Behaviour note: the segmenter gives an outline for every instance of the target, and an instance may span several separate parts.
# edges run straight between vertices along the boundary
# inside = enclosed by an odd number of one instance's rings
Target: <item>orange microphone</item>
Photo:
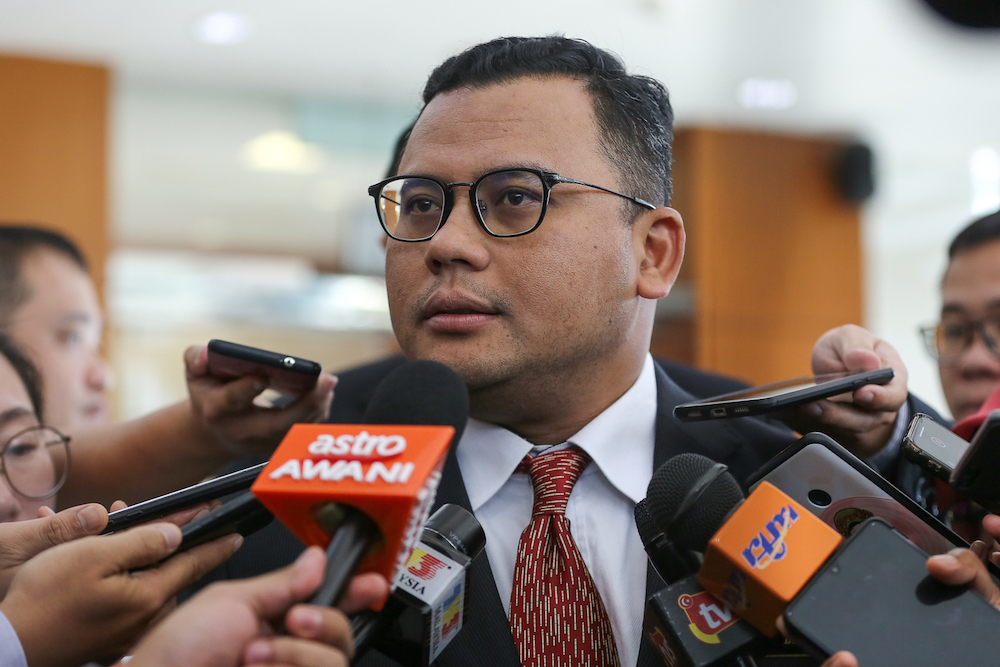
[[[727,605],[767,637],[777,635],[775,622],[789,603],[840,544],[841,536],[806,509],[768,482],[762,482],[733,513],[712,537],[707,546],[698,579],[705,589]]]
[[[450,368],[430,360],[405,363],[384,378],[371,400],[362,425],[294,424],[254,484],[251,492],[304,543],[327,548],[327,567],[324,583],[311,602],[325,606],[338,602],[354,572],[378,572],[392,582],[405,563],[429,515],[450,443],[459,439],[468,418],[468,393],[463,381]]]

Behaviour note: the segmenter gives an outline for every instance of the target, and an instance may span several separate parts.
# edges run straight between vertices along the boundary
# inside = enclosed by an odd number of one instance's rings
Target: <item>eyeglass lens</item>
[[[511,170],[490,174],[478,182],[472,195],[477,203],[477,216],[490,233],[497,236],[509,236],[523,233],[535,227],[541,219],[545,200],[545,185],[538,175],[529,171]],[[441,225],[445,209],[446,195],[441,185],[435,181],[419,178],[399,178],[384,185],[379,195],[379,210],[382,221],[390,235],[405,240],[429,239]]]
[[[956,361],[971,345],[978,330],[982,335],[985,346],[995,355],[1000,355],[1000,350],[997,345],[1000,341],[1000,319],[992,319],[977,324],[966,322],[943,322],[937,326],[935,339],[938,357],[941,362],[947,363]]]
[[[13,489],[23,496],[36,499],[48,497],[58,489],[64,479],[68,463],[68,445],[60,434],[46,427],[41,427],[21,433],[9,442],[2,455],[2,460],[7,479]]]

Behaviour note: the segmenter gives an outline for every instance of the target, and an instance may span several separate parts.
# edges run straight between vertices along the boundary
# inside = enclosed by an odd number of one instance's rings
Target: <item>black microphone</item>
[[[696,554],[711,535],[743,498],[741,488],[723,465],[696,454],[681,454],[665,462],[652,476],[645,499],[635,507],[636,524],[651,562],[668,586],[648,599],[644,616],[643,633],[666,664],[692,667],[753,665],[747,653],[764,643],[763,637],[748,624],[738,618],[729,607],[704,590],[696,579],[701,562]]]
[[[353,617],[351,625],[355,646],[355,661],[359,660],[369,648],[373,648],[403,665],[425,667],[436,659],[463,627],[469,606],[467,578],[469,565],[485,547],[485,534],[477,519],[468,511],[456,505],[445,504],[432,515],[424,527],[420,542],[408,558],[406,566],[396,579],[396,588],[380,612],[368,611]]]

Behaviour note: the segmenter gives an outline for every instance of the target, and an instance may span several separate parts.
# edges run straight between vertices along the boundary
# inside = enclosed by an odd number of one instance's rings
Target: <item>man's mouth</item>
[[[499,310],[487,302],[464,294],[450,292],[448,293],[437,293],[426,302],[421,310],[421,315],[423,319],[433,330],[444,333],[465,333],[473,331],[495,320],[500,314]]]

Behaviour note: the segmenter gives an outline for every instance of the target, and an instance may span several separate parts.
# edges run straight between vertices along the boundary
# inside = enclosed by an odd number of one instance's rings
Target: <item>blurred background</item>
[[[90,257],[108,317],[105,346],[117,376],[113,417],[135,416],[185,396],[181,350],[213,336],[313,359],[334,371],[394,352],[382,277],[381,234],[366,187],[383,177],[396,136],[416,114],[425,77],[444,58],[496,36],[561,34],[583,38],[620,55],[634,72],[659,78],[670,89],[677,120],[675,207],[683,214],[691,236],[682,280],[660,307],[653,352],[758,383],[808,373],[808,352],[819,333],[844,322],[862,323],[899,349],[910,371],[910,387],[945,413],[935,367],[920,346],[916,326],[936,321],[947,241],[976,215],[1000,208],[1000,30],[964,27],[947,21],[921,0],[532,0],[383,2],[144,0],[0,0],[0,220],[41,222],[68,232]]]

